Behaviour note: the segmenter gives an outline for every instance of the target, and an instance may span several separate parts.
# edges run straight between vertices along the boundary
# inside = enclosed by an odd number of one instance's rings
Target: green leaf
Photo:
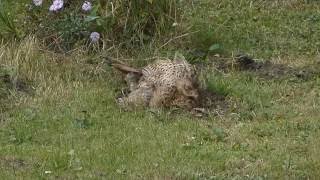
[[[213,51],[220,50],[221,49],[221,45],[219,44],[214,44],[209,47],[209,51]]]
[[[102,26],[104,22],[102,19],[97,19],[97,24],[98,26]]]
[[[87,22],[91,22],[95,20],[101,18],[98,16],[89,16],[85,17],[84,21]]]
[[[225,129],[219,128],[213,128],[213,133],[216,137],[218,141],[223,141],[226,136],[226,134],[224,130]]]

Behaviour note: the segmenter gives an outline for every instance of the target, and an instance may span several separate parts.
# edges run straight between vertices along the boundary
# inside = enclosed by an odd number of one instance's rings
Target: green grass
[[[247,1],[243,0],[237,1],[207,1],[203,0],[195,2],[194,10],[189,10],[187,21],[193,26],[195,30],[200,30],[200,32],[195,34],[191,39],[190,47],[196,45],[196,48],[207,50],[213,44],[220,44],[227,54],[242,52],[253,54],[251,55],[267,58],[273,57],[302,56],[311,56],[317,54],[320,40],[319,18],[320,4],[316,1],[307,2],[302,0],[284,1],[269,0],[271,1]]]
[[[33,38],[28,38],[23,41],[0,45],[0,71],[9,72],[10,76],[26,80],[32,88],[32,92],[24,92],[7,89],[0,80],[1,103],[7,107],[15,107],[1,109],[0,124],[0,179],[171,179],[317,179],[320,174],[318,170],[320,166],[319,140],[320,132],[319,112],[320,96],[320,77],[315,77],[305,81],[298,81],[290,79],[265,79],[257,76],[253,73],[234,71],[227,73],[221,73],[209,68],[205,73],[209,88],[225,96],[229,106],[225,113],[204,118],[196,118],[187,113],[175,112],[166,109],[157,113],[146,110],[126,112],[118,108],[114,99],[121,86],[120,76],[105,65],[85,63],[92,57],[80,49],[66,55],[43,51],[38,41]],[[269,1],[261,4],[253,3],[250,9],[247,1],[231,2],[227,1],[215,2],[201,0],[189,11],[196,16],[185,15],[190,20],[181,25],[199,24],[203,27],[210,27],[216,41],[211,41],[211,35],[203,33],[198,42],[194,39],[192,48],[202,48],[213,43],[222,44],[227,55],[240,49],[259,57],[271,57],[272,60],[298,67],[307,65],[316,60],[318,28],[319,23],[306,24],[305,17],[316,16],[320,6],[317,2],[291,1],[284,1],[274,8],[271,4],[278,1]],[[174,54],[169,50],[178,47],[184,52],[188,43],[182,40],[176,45],[170,44],[157,53],[147,48],[131,53],[142,59],[151,55]],[[287,30],[300,31],[310,38],[305,39]],[[310,26],[314,33],[305,32]],[[253,38],[262,38],[258,41],[248,41]],[[258,20],[252,21],[255,16]]]

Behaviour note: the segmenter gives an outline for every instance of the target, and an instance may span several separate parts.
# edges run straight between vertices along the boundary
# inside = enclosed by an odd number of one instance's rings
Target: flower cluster
[[[82,6],[82,10],[88,12],[86,11],[90,11],[92,9],[92,5],[91,2],[87,1],[85,1]]]
[[[36,6],[41,6],[43,2],[43,0],[33,0],[33,4]]]
[[[93,43],[94,43],[98,42],[100,38],[100,34],[97,32],[93,32],[90,34],[90,38]]]
[[[64,0],[53,0],[52,4],[50,5],[49,10],[51,12],[57,12],[63,8],[64,4]],[[84,12],[88,12],[92,10],[92,3],[89,1],[84,1],[84,3],[82,5],[82,9]],[[96,43],[98,42],[100,38],[100,34],[97,32],[92,32],[90,35],[90,39],[92,43]],[[37,6],[41,6],[43,4],[43,0],[32,0],[34,5]]]
[[[64,4],[63,0],[54,0],[52,5],[51,5],[49,9],[52,13],[53,12],[57,11],[63,8],[63,4]]]

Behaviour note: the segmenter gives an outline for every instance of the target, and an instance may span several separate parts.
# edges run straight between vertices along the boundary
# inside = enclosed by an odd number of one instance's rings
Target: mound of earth
[[[267,79],[284,79],[295,78],[303,80],[308,80],[320,75],[320,69],[318,68],[319,64],[315,65],[314,67],[309,65],[304,67],[292,67],[285,64],[275,64],[268,60],[264,61],[258,61],[247,55],[239,55],[235,57],[235,60],[228,60],[221,58],[214,58],[214,67],[221,71],[226,72],[233,70],[254,72],[258,76]]]

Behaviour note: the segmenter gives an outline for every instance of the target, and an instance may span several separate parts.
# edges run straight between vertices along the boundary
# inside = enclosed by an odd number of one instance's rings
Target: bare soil
[[[0,169],[4,168],[5,169],[12,169],[19,170],[24,169],[28,167],[28,164],[23,160],[15,157],[9,156],[0,156]]]
[[[286,79],[290,79],[295,78],[293,79],[305,81],[313,79],[315,77],[320,75],[319,63],[309,65],[302,67],[292,67],[288,65],[284,64],[279,64],[273,63],[268,60],[265,61],[257,60],[247,55],[239,55],[234,58],[236,59],[218,58],[214,58],[210,60],[213,62],[216,69],[220,71],[226,72],[226,73],[232,70],[245,71],[255,73],[253,74],[262,78],[271,80],[272,79],[279,79],[277,80]]]

